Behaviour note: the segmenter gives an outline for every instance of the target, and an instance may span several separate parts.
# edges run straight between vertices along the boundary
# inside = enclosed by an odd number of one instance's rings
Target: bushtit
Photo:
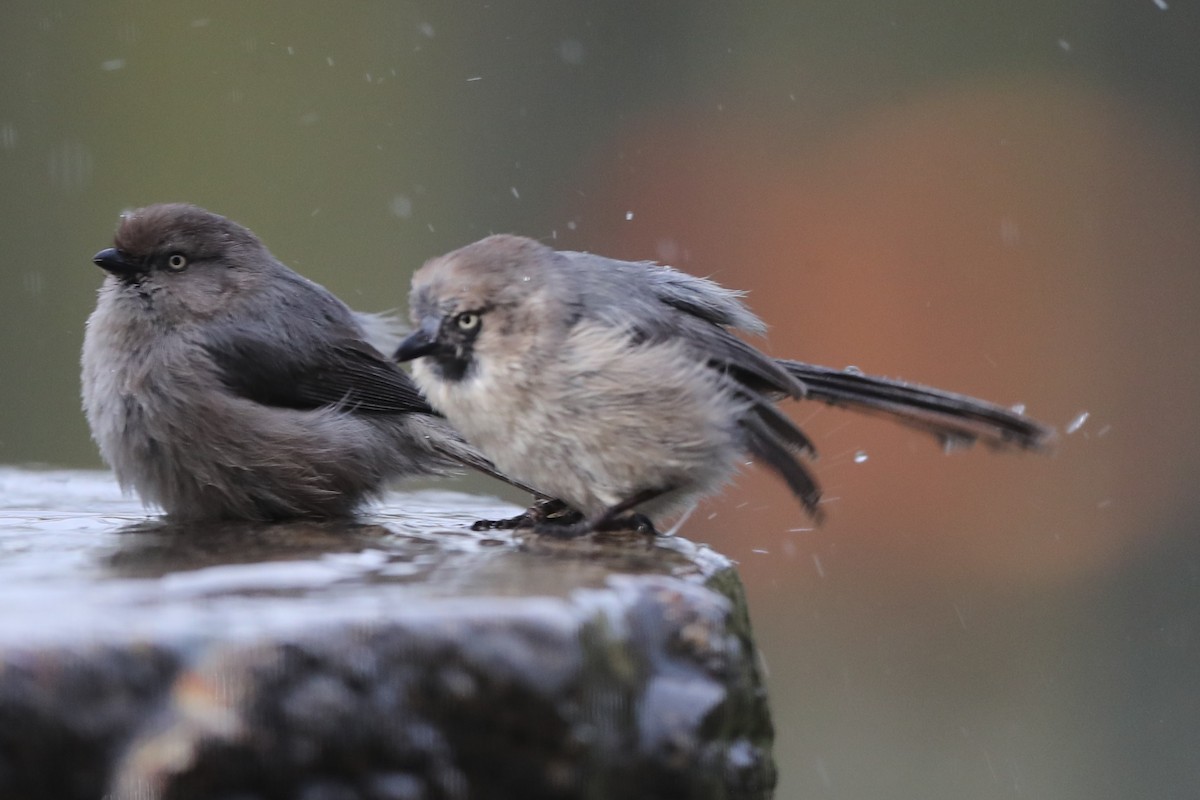
[[[190,205],[165,203],[124,214],[111,247],[97,253],[93,261],[108,272],[87,325],[82,354],[82,403],[95,440],[123,486],[174,517],[266,520],[347,515],[392,478],[446,473],[463,464],[495,475],[493,467],[430,408],[406,374],[366,341],[365,320],[324,289],[279,263],[251,231],[223,217]]]
[[[820,491],[799,456],[815,454],[812,443],[774,404],[783,397],[806,398],[887,414],[938,436],[945,444],[965,445],[977,440],[1032,449],[1044,447],[1053,431],[1011,410],[963,396],[909,384],[771,358],[736,336],[733,329],[762,334],[765,325],[740,301],[741,293],[661,265],[613,260],[586,253],[560,252],[524,237],[498,234],[428,262],[415,274],[410,301],[414,331],[395,352],[397,360],[415,359],[413,376],[432,404],[504,471],[567,503],[578,514],[557,526],[542,518],[540,529],[568,536],[646,522],[680,510],[726,483],[746,452],[778,473],[811,514],[817,515]]]

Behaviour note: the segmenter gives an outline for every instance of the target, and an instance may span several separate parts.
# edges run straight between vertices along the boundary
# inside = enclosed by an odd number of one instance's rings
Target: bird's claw
[[[500,530],[514,530],[524,528],[537,528],[550,519],[568,519],[574,522],[579,513],[570,509],[563,501],[555,499],[543,499],[535,502],[529,509],[514,517],[497,520],[479,520],[472,524],[471,529],[475,531]]]

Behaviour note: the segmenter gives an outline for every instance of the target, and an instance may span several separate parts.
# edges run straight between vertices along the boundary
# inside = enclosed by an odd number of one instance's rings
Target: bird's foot
[[[523,528],[536,528],[548,520],[555,520],[566,518],[570,521],[574,521],[580,517],[579,513],[574,511],[561,501],[556,499],[537,500],[529,509],[514,517],[497,520],[479,520],[472,524],[472,530],[476,531],[499,530],[513,530]]]
[[[642,535],[652,540],[658,534],[651,520],[644,515],[636,513],[617,517],[603,516],[599,518],[577,518],[573,520],[566,518],[545,519],[533,525],[534,533],[560,539],[574,539],[594,533],[611,532],[630,532]]]

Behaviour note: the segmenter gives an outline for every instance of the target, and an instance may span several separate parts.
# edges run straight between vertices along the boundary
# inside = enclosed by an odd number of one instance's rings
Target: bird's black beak
[[[401,363],[435,353],[440,349],[441,345],[438,338],[438,334],[440,327],[440,319],[434,316],[424,317],[418,328],[402,341],[393,355],[394,360]]]
[[[130,278],[141,272],[141,265],[129,259],[126,255],[116,248],[107,248],[97,253],[93,259],[94,263],[111,273],[119,277]]]

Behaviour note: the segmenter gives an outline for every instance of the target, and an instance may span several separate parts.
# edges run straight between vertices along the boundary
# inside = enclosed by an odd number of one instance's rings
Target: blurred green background
[[[1062,428],[1088,414],[1048,458],[970,452],[947,457],[914,434],[819,407],[792,409],[818,442],[830,520],[815,532],[780,484],[752,468],[725,495],[704,503],[682,532],[740,559],[771,684],[783,798],[1106,798],[1195,796],[1200,782],[1200,504],[1196,501],[1200,240],[1200,11],[1177,0],[1012,2],[496,3],[9,2],[0,34],[0,463],[99,466],[78,402],[78,349],[101,272],[91,264],[123,209],[160,201],[192,201],[247,224],[287,263],[366,311],[404,306],[409,274],[427,258],[496,231],[522,232],[568,248],[662,260],[742,289],[773,329],[765,346],[780,355],[899,376],[1015,404]]]

